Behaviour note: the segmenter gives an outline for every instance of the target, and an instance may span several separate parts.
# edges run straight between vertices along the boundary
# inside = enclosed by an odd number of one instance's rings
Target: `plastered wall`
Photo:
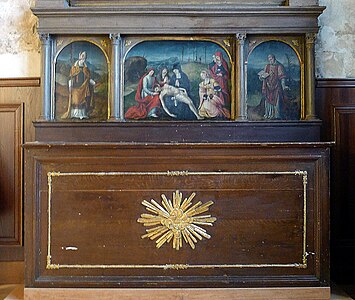
[[[320,78],[355,78],[355,0],[320,0],[319,4],[327,7],[323,14],[319,18],[320,29],[316,46],[316,76]]]
[[[13,77],[23,77],[40,76],[40,43],[35,30],[36,26],[36,18],[30,13],[30,6],[34,4],[35,0],[0,0],[0,78]],[[319,0],[319,4],[328,7],[319,19],[320,27],[319,37],[316,46],[316,76],[320,78],[355,78],[355,0]]]
[[[36,30],[37,18],[30,12],[30,6],[34,4],[34,0],[0,0],[0,71],[0,78],[13,77],[35,77],[40,75],[40,42]]]

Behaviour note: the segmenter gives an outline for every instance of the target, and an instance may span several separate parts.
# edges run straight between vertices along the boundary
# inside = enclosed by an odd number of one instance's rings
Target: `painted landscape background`
[[[175,40],[171,41],[144,41],[133,47],[127,54],[124,63],[124,111],[126,112],[129,107],[136,105],[135,95],[140,78],[144,75],[147,69],[153,68],[156,76],[163,67],[168,67],[170,78],[172,75],[172,69],[174,64],[180,64],[183,72],[186,73],[190,81],[191,91],[189,95],[196,108],[199,104],[199,84],[201,81],[200,74],[202,70],[208,70],[208,66],[213,60],[213,55],[218,51],[222,52],[223,57],[227,63],[231,74],[231,65],[229,57],[224,49],[219,45],[213,42],[205,41],[186,41]],[[195,116],[190,112],[184,119],[189,120],[196,120]],[[160,119],[172,120],[173,119],[164,114]],[[229,91],[231,86],[230,78],[229,80]],[[226,107],[230,112],[230,105]]]
[[[276,58],[285,68],[286,74],[287,72],[286,84],[290,89],[287,93],[288,100],[282,115],[282,119],[287,120],[296,120],[300,119],[301,95],[301,72],[300,63],[297,55],[291,47],[285,43],[277,41],[268,41],[260,44],[253,50],[248,59],[247,66],[247,98],[248,120],[263,120],[264,110],[264,104],[262,100],[262,83],[259,79],[258,73],[268,64],[268,54],[274,54]]]
[[[94,103],[93,110],[89,113],[90,121],[99,121],[106,120],[108,116],[108,65],[105,55],[99,47],[92,43],[84,41],[77,41],[79,42],[74,42],[65,47],[58,55],[55,66],[55,119],[65,121],[60,117],[68,110],[68,101],[69,95],[68,84],[70,71],[71,67],[78,59],[80,52],[85,51],[87,55],[86,63],[91,73],[91,77],[96,83],[94,91]]]

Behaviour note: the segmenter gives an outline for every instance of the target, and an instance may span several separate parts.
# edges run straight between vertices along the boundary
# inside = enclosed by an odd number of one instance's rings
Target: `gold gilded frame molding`
[[[165,270],[170,269],[175,270],[190,269],[239,268],[294,268],[303,269],[307,268],[307,258],[309,254],[307,250],[307,193],[308,175],[307,171],[295,170],[296,171],[254,172],[209,172],[177,171],[155,172],[79,172],[75,173],[47,172],[48,194],[48,231],[46,269],[54,270],[63,269],[161,269]],[[52,201],[53,177],[70,176],[178,176],[204,176],[208,175],[286,175],[301,176],[303,185],[303,238],[302,247],[303,253],[300,262],[284,264],[206,264],[208,265],[198,264],[193,265],[187,264],[162,264],[158,265],[152,264],[135,265],[123,264],[104,265],[66,264],[56,264],[52,262],[51,247],[52,238],[51,233],[51,207]]]

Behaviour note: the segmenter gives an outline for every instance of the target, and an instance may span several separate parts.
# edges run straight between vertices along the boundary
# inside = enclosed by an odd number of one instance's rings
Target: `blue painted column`
[[[41,78],[41,89],[42,109],[42,113],[39,119],[46,120],[52,120],[53,118],[51,111],[51,59],[52,43],[51,36],[46,33],[41,33],[39,34],[42,45],[42,55]]]
[[[246,101],[246,94],[245,89],[246,85],[245,78],[245,66],[244,62],[245,58],[245,52],[244,48],[245,48],[246,33],[237,33],[236,35],[238,55],[236,56],[240,59],[238,61],[238,66],[237,77],[240,77],[236,79],[237,94],[237,98],[239,98],[239,100],[236,104],[237,111],[236,112],[237,119],[238,121],[242,121],[247,120]]]
[[[120,120],[121,114],[123,110],[123,101],[120,101],[121,87],[121,43],[122,39],[119,33],[110,34],[110,36],[112,47],[111,71],[111,85],[110,108],[110,120],[114,121],[115,120]]]

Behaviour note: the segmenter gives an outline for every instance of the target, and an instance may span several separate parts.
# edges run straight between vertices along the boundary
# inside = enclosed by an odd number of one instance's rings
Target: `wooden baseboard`
[[[224,299],[233,300],[238,299],[269,300],[294,299],[311,300],[330,299],[330,287],[323,288],[252,288],[230,289],[93,289],[53,288],[25,288],[25,300],[37,300],[41,299],[64,300],[74,299],[79,300],[83,299],[88,300],[94,299],[109,300],[115,299],[124,300],[134,300],[138,299],[143,300],[195,300]]]

